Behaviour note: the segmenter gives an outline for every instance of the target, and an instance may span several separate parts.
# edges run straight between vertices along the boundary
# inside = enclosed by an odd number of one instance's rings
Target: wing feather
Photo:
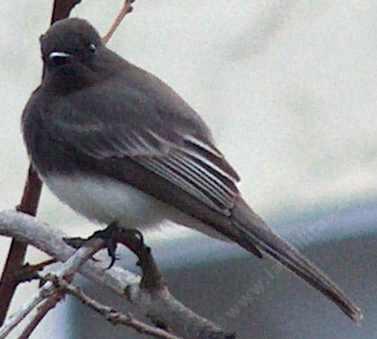
[[[111,109],[104,107],[104,102],[109,102],[101,97],[107,94],[103,92],[97,92],[90,96],[91,101],[85,101],[79,94],[62,103],[59,111],[53,114],[59,114],[59,119],[48,119],[46,114],[44,121],[49,121],[48,130],[52,139],[59,141],[64,141],[64,145],[68,145],[78,153],[99,162],[115,159],[124,159],[124,161],[134,161],[145,168],[171,182],[209,207],[225,216],[229,216],[234,205],[235,198],[239,195],[237,184],[239,178],[237,174],[224,158],[220,151],[214,145],[210,132],[194,111],[190,112],[192,119],[188,119],[189,112],[179,113],[172,111],[164,111],[168,107],[156,106],[147,96],[142,95],[143,100],[136,100],[134,96],[134,89],[127,92],[119,87],[120,95],[112,95]],[[127,179],[127,173],[123,176]]]

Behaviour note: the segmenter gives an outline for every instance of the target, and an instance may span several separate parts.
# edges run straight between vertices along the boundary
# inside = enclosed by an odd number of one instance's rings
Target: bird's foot
[[[145,247],[143,236],[141,232],[135,229],[126,229],[119,227],[118,222],[114,222],[107,225],[106,229],[97,231],[87,238],[76,237],[68,238],[62,238],[68,245],[77,249],[81,247],[88,241],[94,239],[99,239],[103,240],[105,244],[103,248],[106,248],[111,259],[111,261],[107,269],[110,269],[118,258],[116,255],[117,244],[120,242],[124,244],[128,247],[135,253],[144,252],[141,250]]]
[[[79,248],[85,244],[85,242],[97,237],[104,241],[104,248],[107,248],[108,253],[111,258],[111,262],[108,268],[112,267],[116,260],[116,252],[117,244],[122,244],[130,249],[139,259],[137,264],[142,269],[143,275],[141,282],[141,287],[148,289],[159,289],[165,286],[165,282],[159,269],[158,268],[152,255],[150,247],[145,244],[143,235],[139,230],[133,229],[128,229],[118,226],[117,222],[112,222],[106,229],[94,232],[91,236],[85,239],[83,238],[65,238],[64,241],[69,245],[75,248]]]

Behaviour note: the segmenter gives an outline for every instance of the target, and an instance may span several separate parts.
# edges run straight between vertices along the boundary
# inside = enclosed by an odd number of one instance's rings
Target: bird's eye
[[[94,54],[95,53],[97,48],[95,44],[90,44],[89,47],[90,52],[92,52]]]

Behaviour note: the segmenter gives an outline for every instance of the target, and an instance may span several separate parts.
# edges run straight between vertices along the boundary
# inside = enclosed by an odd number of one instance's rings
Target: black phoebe
[[[259,257],[267,253],[331,299],[353,320],[361,319],[361,312],[325,274],[285,241],[273,233],[269,226],[247,205],[237,189],[238,175],[215,145],[211,132],[197,113],[177,94],[170,87],[153,75],[131,64],[104,46],[98,33],[89,23],[80,19],[65,19],[54,24],[40,39],[45,72],[41,85],[33,93],[24,110],[22,121],[24,140],[33,165],[42,179],[58,198],[79,213],[92,220],[108,224],[117,221],[122,227],[143,229],[167,220],[201,231],[212,236],[233,241]]]

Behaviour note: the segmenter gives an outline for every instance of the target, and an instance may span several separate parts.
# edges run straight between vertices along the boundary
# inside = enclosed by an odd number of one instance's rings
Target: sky
[[[362,202],[375,200],[377,196],[376,176],[377,168],[377,28],[377,5],[376,1],[292,0],[249,1],[239,0],[197,1],[137,0],[133,14],[127,17],[110,42],[108,46],[130,61],[152,72],[167,82],[195,108],[209,124],[220,148],[242,177],[241,190],[255,210],[271,221],[302,219],[316,211],[339,209]],[[0,174],[0,209],[13,208],[20,200],[28,162],[20,131],[20,117],[26,101],[41,79],[41,66],[38,37],[48,28],[51,0],[16,1],[0,2],[1,101],[0,148],[1,169]],[[77,216],[44,189],[39,217],[57,227],[65,227],[71,233],[77,235],[77,226],[89,223]],[[103,35],[106,31],[123,1],[83,0],[72,15],[88,19]]]

